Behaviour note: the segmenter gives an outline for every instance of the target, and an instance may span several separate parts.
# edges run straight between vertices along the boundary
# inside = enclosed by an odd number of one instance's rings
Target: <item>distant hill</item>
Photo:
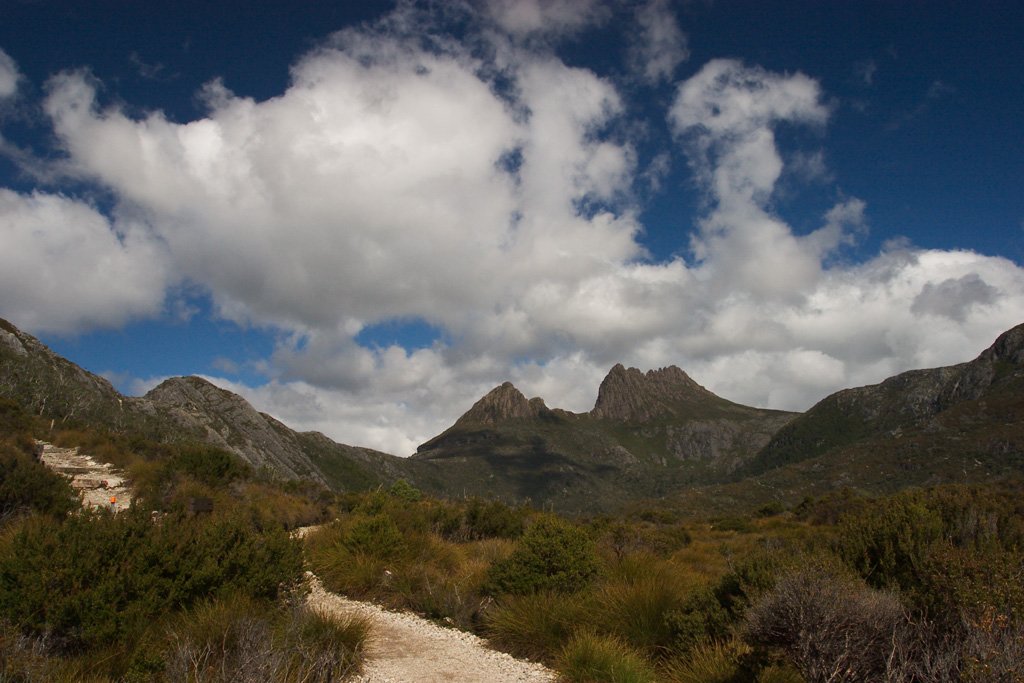
[[[410,463],[418,481],[450,491],[518,500],[565,510],[608,510],[637,497],[665,495],[687,486],[721,480],[757,454],[775,432],[796,414],[758,409],[729,402],[704,389],[676,366],[648,372],[616,365],[602,382],[593,411],[580,414],[548,408],[541,398],[528,399],[509,382],[497,387],[470,408],[451,428],[420,446]]]
[[[875,385],[843,390],[827,397],[778,432],[756,458],[739,471],[743,475],[757,474],[785,465],[829,454],[835,457],[851,449],[870,447],[892,452],[900,442],[933,442],[930,447],[934,454],[953,452],[988,456],[1016,453],[1024,446],[1024,396],[1024,324],[1004,333],[975,360],[950,367],[905,372]]]
[[[233,452],[257,469],[266,468],[284,478],[311,479],[339,491],[368,489],[403,478],[431,494],[454,497],[474,495],[572,512],[601,512],[651,499],[700,514],[746,510],[774,501],[787,504],[843,487],[881,494],[912,486],[958,481],[982,481],[1024,473],[1024,324],[1007,332],[975,360],[950,367],[905,372],[879,384],[836,392],[802,414],[752,408],[716,396],[675,366],[646,372],[616,364],[601,384],[593,410],[581,414],[548,407],[541,398],[529,399],[508,381],[481,398],[448,429],[421,445],[413,457],[405,459],[369,449],[339,444],[318,433],[298,433],[237,396],[196,377],[169,379],[143,397],[123,397],[107,381],[52,353],[36,339],[0,319],[0,396],[15,400],[27,410],[60,423],[84,423],[161,441],[202,441]]]
[[[733,482],[694,489],[673,498],[673,504],[688,511],[752,507],[771,500],[791,504],[809,495],[815,496],[844,487],[868,493],[887,494],[912,486],[922,487],[948,483],[974,483],[1024,476],[1024,324],[1007,331],[973,361],[948,367],[904,372],[875,385],[843,390],[829,396],[783,427],[754,459],[735,473]]]

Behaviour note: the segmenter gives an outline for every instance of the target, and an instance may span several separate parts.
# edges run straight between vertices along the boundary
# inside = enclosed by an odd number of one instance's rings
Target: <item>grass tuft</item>
[[[655,673],[642,654],[629,647],[617,638],[599,635],[584,630],[573,635],[559,653],[556,665],[564,680],[575,683],[653,683],[657,680]]]

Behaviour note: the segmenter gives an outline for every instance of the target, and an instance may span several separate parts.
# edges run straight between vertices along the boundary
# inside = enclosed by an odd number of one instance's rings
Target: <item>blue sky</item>
[[[1024,317],[1024,97],[1024,11],[1018,3],[752,2],[528,0],[433,3],[163,3],[26,1],[3,3],[0,36],[0,314],[128,393],[140,393],[169,375],[202,374],[294,426],[404,455],[444,428],[489,388],[506,380],[554,406],[587,411],[603,376],[616,361],[646,369],[675,363],[720,396],[755,405],[802,410],[837,388],[874,382],[902,370],[968,360]]]

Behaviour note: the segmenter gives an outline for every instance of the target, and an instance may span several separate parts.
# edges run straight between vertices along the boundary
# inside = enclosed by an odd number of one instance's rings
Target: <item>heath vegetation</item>
[[[804,500],[791,509],[775,503],[713,520],[686,516],[655,506],[621,517],[569,518],[477,498],[442,500],[426,496],[405,481],[363,493],[332,494],[309,484],[279,481],[210,446],[162,443],[73,426],[49,438],[86,450],[127,470],[138,489],[137,505],[123,514],[81,512],[68,484],[33,459],[33,437],[44,428],[12,404],[2,403],[0,418],[0,681],[330,681],[357,671],[368,631],[364,622],[339,623],[302,606],[302,573],[308,567],[330,590],[423,614],[441,624],[482,634],[496,647],[555,666],[565,681],[631,681],[784,683],[838,681],[1024,681],[1024,486],[1020,481],[916,489],[873,499],[848,490]],[[212,500],[212,512],[196,515],[188,506],[198,496]],[[314,523],[322,526],[298,542],[288,530]]]

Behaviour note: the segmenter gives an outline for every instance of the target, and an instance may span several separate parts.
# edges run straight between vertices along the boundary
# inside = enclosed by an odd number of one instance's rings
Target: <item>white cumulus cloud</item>
[[[263,361],[268,383],[255,387],[216,380],[297,429],[317,429],[341,441],[406,454],[448,425],[490,388],[506,379],[552,406],[581,411],[592,407],[601,378],[617,361],[647,369],[677,364],[710,389],[734,401],[800,410],[840,387],[878,381],[900,370],[964,361],[1024,317],[1024,271],[1011,261],[964,251],[921,250],[895,243],[872,258],[849,264],[840,256],[869,229],[870,204],[845,196],[822,214],[817,229],[798,234],[774,206],[780,178],[829,182],[824,154],[779,149],[778,126],[827,128],[830,113],[821,85],[808,75],[778,73],[732,60],[713,60],[678,85],[667,116],[677,147],[663,153],[687,160],[708,207],[678,238],[680,257],[654,263],[641,247],[635,184],[644,182],[622,92],[610,80],[559,60],[550,47],[519,38],[577,32],[604,16],[601,4],[540,0],[481,4],[481,41],[493,40],[493,52],[440,38],[426,46],[410,18],[341,32],[294,63],[289,88],[263,102],[240,96],[213,80],[201,92],[208,112],[192,121],[175,122],[157,110],[141,117],[97,101],[97,85],[86,72],[61,72],[50,81],[44,107],[73,173],[110,193],[116,204],[113,220],[87,204],[57,195],[0,194],[2,309],[31,328],[66,330],[121,323],[160,311],[168,284],[183,281],[210,294],[221,317],[281,332],[275,352]],[[663,2],[641,7],[640,18],[662,16],[659,48],[645,57],[650,78],[668,79],[685,57],[685,40]],[[369,325],[419,320],[444,334],[428,348],[364,347],[356,339]],[[42,287],[30,287],[38,262],[49,264]]]
[[[158,245],[143,231],[129,223],[112,224],[107,217],[88,204],[64,196],[39,193],[24,195],[0,188],[0,303],[0,311],[17,325],[37,331],[78,332],[87,329],[122,325],[134,317],[154,315],[160,313],[169,279],[163,255]]]

